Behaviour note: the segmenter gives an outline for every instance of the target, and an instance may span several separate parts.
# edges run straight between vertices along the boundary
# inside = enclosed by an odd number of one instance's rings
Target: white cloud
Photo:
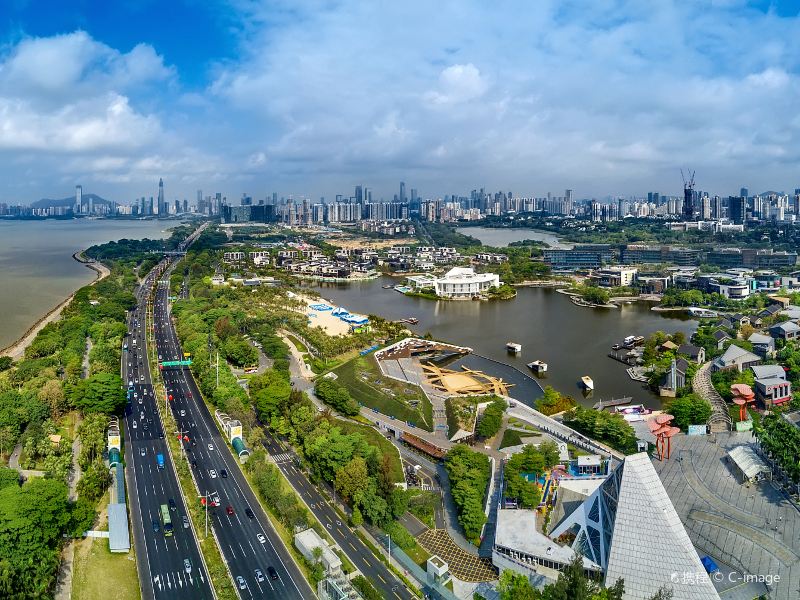
[[[425,95],[432,103],[445,105],[466,102],[478,98],[483,95],[488,86],[486,82],[481,76],[480,72],[472,63],[451,65],[443,70],[439,77],[439,90],[429,92]]]
[[[232,2],[241,19],[233,26],[241,56],[216,63],[206,89],[181,89],[178,74],[150,45],[141,44],[126,52],[107,46],[85,32],[23,40],[0,55],[0,156],[6,164],[33,164],[65,174],[131,183],[160,175],[183,184],[231,182],[228,197],[259,190],[331,196],[361,182],[371,186],[377,197],[390,197],[401,179],[427,196],[464,191],[480,186],[536,195],[569,187],[579,195],[643,193],[651,189],[680,194],[679,165],[696,168],[699,188],[722,194],[747,187],[793,188],[800,155],[800,78],[800,21],[735,0],[707,4],[669,0],[645,5],[633,0],[607,0],[596,6],[577,1],[514,1],[497,5],[461,0],[392,3],[241,0]]]

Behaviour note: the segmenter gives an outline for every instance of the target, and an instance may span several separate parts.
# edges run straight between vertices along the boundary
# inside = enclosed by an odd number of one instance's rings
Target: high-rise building
[[[728,200],[728,216],[734,224],[742,224],[745,222],[746,214],[746,198],[742,196],[736,197],[730,196]]]
[[[740,190],[740,196],[746,198],[750,197],[749,196],[749,192],[748,188],[744,187],[743,186]]]
[[[75,190],[75,211],[78,213],[84,212],[82,210],[82,185],[76,185]]]
[[[359,203],[363,203],[364,201],[363,192],[363,188],[360,184],[355,187],[355,202]]]
[[[164,187],[163,183],[163,179],[160,178],[158,186],[158,201],[157,199],[158,213],[160,214],[162,213],[166,214],[169,210],[165,210]]]
[[[400,184],[400,188],[399,201],[402,203],[406,202],[406,186],[405,182],[401,181]]]
[[[700,216],[702,220],[709,220],[711,217],[711,199],[705,194],[701,199]]]

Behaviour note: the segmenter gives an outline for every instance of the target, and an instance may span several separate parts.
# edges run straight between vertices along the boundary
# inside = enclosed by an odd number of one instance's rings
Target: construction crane
[[[688,182],[683,170],[681,168],[681,173],[683,181],[684,187],[683,218],[687,221],[693,220],[695,215],[694,198],[695,171],[687,171],[689,177]]]
[[[684,190],[693,190],[695,183],[695,171],[689,171],[687,168],[687,173],[689,174],[689,178],[688,182],[684,173],[683,169],[681,169],[681,174],[684,186]]]

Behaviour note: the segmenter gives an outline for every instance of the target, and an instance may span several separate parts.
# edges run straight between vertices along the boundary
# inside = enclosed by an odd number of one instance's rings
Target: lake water
[[[44,220],[40,221],[0,220],[0,322],[0,348],[6,347],[24,334],[33,323],[75,291],[95,278],[96,273],[73,259],[72,254],[93,245],[121,239],[160,239],[169,236],[167,229],[177,225],[175,221],[136,221],[75,219],[77,220]]]
[[[660,407],[660,400],[640,383],[627,377],[626,366],[608,357],[611,345],[630,335],[648,335],[658,330],[670,333],[681,331],[689,337],[696,327],[695,321],[677,318],[671,313],[658,313],[650,310],[650,304],[635,303],[616,309],[593,309],[574,306],[567,297],[551,289],[535,288],[520,288],[515,299],[508,301],[437,301],[407,297],[393,290],[383,290],[381,285],[399,283],[399,279],[386,276],[371,281],[347,284],[320,284],[312,286],[327,299],[354,312],[379,315],[394,320],[413,316],[419,319],[419,324],[409,327],[422,336],[428,331],[437,339],[469,347],[479,354],[513,366],[528,374],[526,364],[537,358],[549,364],[548,373],[539,381],[590,405],[599,399],[628,396],[651,407]],[[595,392],[584,399],[579,382],[582,375],[589,375],[595,381]],[[505,348],[507,342],[521,343],[524,348],[519,355],[509,355]]]
[[[522,228],[498,228],[476,227],[461,227],[457,229],[460,233],[474,237],[480,240],[482,244],[495,247],[505,247],[514,242],[526,240],[531,240],[542,241],[555,248],[573,248],[572,244],[562,242],[560,238],[554,234],[544,231]]]

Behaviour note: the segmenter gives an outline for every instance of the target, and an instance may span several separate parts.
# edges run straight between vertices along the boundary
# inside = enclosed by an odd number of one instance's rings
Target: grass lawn
[[[435,506],[439,503],[439,498],[434,492],[421,490],[416,488],[411,488],[408,490],[409,500],[408,511],[430,528],[435,528],[434,514]]]
[[[378,447],[382,454],[392,457],[392,473],[394,481],[402,483],[405,479],[399,453],[396,447],[373,427],[344,421],[336,421],[335,425],[341,429],[343,433],[358,433],[362,435],[370,445]]]
[[[578,447],[568,443],[568,449],[569,455],[573,458],[577,458],[578,456],[582,456],[589,455],[590,453]]]
[[[308,351],[305,345],[298,339],[294,336],[290,334],[286,336],[299,352],[304,353]]]
[[[72,596],[73,600],[104,600],[111,597],[117,600],[139,600],[140,591],[133,547],[128,553],[111,553],[108,547],[108,540],[103,538],[87,538],[75,541],[73,569]],[[107,529],[107,516],[103,508],[96,528]],[[109,500],[107,493],[97,505],[104,508]],[[98,576],[103,574],[113,574],[113,576]]]
[[[504,432],[499,449],[501,449],[522,444],[522,438],[531,437],[538,437],[542,435],[533,427],[525,427],[524,431],[516,429],[507,428]]]
[[[413,548],[405,550],[406,549],[402,550],[416,563],[426,569],[427,560],[432,555],[429,553],[417,543],[415,543]]]
[[[373,356],[363,357],[358,356],[333,370],[337,375],[339,383],[346,387],[354,399],[363,405],[377,410],[382,413],[413,424],[427,431],[432,431],[432,405],[420,387],[383,376]]]

